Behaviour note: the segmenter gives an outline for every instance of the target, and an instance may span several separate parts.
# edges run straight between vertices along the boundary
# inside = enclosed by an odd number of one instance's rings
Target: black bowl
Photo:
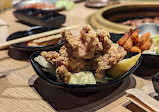
[[[152,78],[153,88],[154,86],[155,91],[159,94],[159,72],[155,74]]]
[[[25,60],[29,59],[29,58],[33,52],[38,51],[42,51],[55,50],[59,50],[63,44],[63,41],[62,40],[60,41],[56,44],[52,45],[39,46],[35,47],[29,47],[25,45],[25,42],[20,43],[12,45],[13,46],[10,46],[9,50],[9,54],[11,58],[19,60]],[[55,29],[57,28],[49,28],[37,26],[36,27],[32,27],[32,28],[26,31],[22,31],[16,32],[10,35],[7,39],[7,41],[23,37],[39,33]]]
[[[107,89],[112,86],[114,86],[120,83],[128,76],[134,72],[139,66],[141,62],[141,56],[139,59],[133,67],[128,71],[120,77],[106,83],[89,84],[65,84],[57,82],[56,77],[42,70],[42,68],[35,60],[34,62],[34,58],[38,56],[39,54],[40,56],[40,52],[36,52],[32,54],[31,59],[31,63],[35,71],[38,75],[41,78],[48,83],[57,88],[65,89],[70,92],[78,92],[82,93],[95,92],[100,90]],[[131,52],[127,54],[124,58],[129,58],[139,53],[131,53]]]
[[[149,66],[147,67],[154,68],[159,68],[159,55],[149,54],[142,54],[142,65]],[[144,24],[139,27],[135,28],[138,29],[140,29],[139,35],[140,33],[141,35],[147,32],[150,32],[152,36],[153,35],[159,35],[159,26],[157,24],[151,23],[146,23],[148,24]],[[125,34],[117,34],[111,33],[111,35],[110,33],[111,37],[110,39],[115,43]]]
[[[159,68],[159,55],[147,54],[142,54],[142,59],[143,57],[142,64],[147,66],[151,68]],[[135,29],[140,29],[140,30],[139,34],[143,34],[147,32],[150,32],[152,36],[153,35],[159,35],[159,26],[157,24],[153,23],[146,23],[148,24],[144,24],[137,28]]]

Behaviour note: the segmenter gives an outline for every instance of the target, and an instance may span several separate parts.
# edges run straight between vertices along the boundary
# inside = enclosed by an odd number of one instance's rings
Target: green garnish
[[[153,40],[153,42],[151,48],[148,50],[154,52],[159,53],[159,35],[155,35],[151,37]]]
[[[55,6],[58,7],[64,7],[68,10],[73,10],[74,8],[74,2],[66,0],[60,0],[56,2]]]

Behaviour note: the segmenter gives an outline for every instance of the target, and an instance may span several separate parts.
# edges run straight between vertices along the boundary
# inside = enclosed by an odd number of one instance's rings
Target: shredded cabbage
[[[42,67],[49,68],[50,68],[51,65],[49,64],[43,56],[38,56],[34,58],[35,61],[39,63]]]
[[[94,76],[92,72],[88,71],[83,71],[76,73],[72,73],[72,75],[69,81],[69,84],[96,84],[96,81]]]
[[[159,35],[155,35],[150,37],[154,40],[153,41],[152,45],[150,49],[143,52],[143,54],[158,54],[159,52]]]
[[[45,70],[43,71],[48,72],[54,75],[56,74],[55,71],[55,67],[53,66],[48,62],[46,60],[44,57],[39,55],[40,56],[35,57],[34,60],[43,67],[42,70]]]

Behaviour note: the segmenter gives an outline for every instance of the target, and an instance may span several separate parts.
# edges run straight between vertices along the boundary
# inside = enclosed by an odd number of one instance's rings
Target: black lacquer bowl
[[[100,90],[107,89],[112,86],[114,86],[120,84],[124,79],[135,71],[139,66],[141,62],[141,56],[139,59],[133,67],[128,71],[120,77],[110,81],[106,83],[89,84],[65,84],[57,82],[55,75],[54,73],[54,75],[50,75],[50,74],[42,70],[42,68],[35,60],[34,62],[34,58],[38,56],[39,54],[40,56],[40,52],[36,52],[32,54],[31,59],[31,63],[35,71],[38,75],[41,78],[46,82],[55,87],[58,88],[64,89],[70,92],[87,93],[95,92]],[[139,53],[133,53],[131,52],[129,53],[125,56],[125,58],[129,58]]]
[[[149,66],[147,67],[154,68],[159,68],[159,54],[156,55],[152,54],[142,54],[142,65]],[[159,26],[157,24],[151,23],[146,23],[148,24],[144,24],[137,28],[135,29],[140,29],[139,35],[140,33],[141,35],[147,32],[150,32],[152,37],[152,35],[159,35]],[[113,34],[112,32],[111,36],[111,40],[115,43],[125,34]]]
[[[38,51],[42,51],[55,50],[59,50],[63,44],[63,42],[61,39],[57,44],[51,45],[47,45],[34,47],[30,47],[26,46],[26,43],[24,42],[12,45],[11,47],[10,45],[9,52],[10,57],[18,60],[25,60],[29,59],[29,58],[33,52]],[[55,29],[57,28],[48,28],[42,27],[36,26],[38,27],[33,27],[30,29],[26,31],[21,31],[11,34],[7,39],[7,41],[23,37],[39,33]]]

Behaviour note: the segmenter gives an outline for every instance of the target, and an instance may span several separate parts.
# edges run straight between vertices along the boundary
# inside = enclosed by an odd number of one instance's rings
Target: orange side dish
[[[151,35],[150,32],[144,33],[146,34],[141,35],[140,39],[139,36],[139,34],[138,34],[140,30],[138,29],[133,31],[131,28],[130,31],[124,34],[124,36],[120,39],[119,40],[117,43],[121,46],[123,46],[126,51],[129,52],[138,52],[140,53],[144,51],[145,50],[149,50],[151,47],[153,41],[151,37],[149,36]]]

